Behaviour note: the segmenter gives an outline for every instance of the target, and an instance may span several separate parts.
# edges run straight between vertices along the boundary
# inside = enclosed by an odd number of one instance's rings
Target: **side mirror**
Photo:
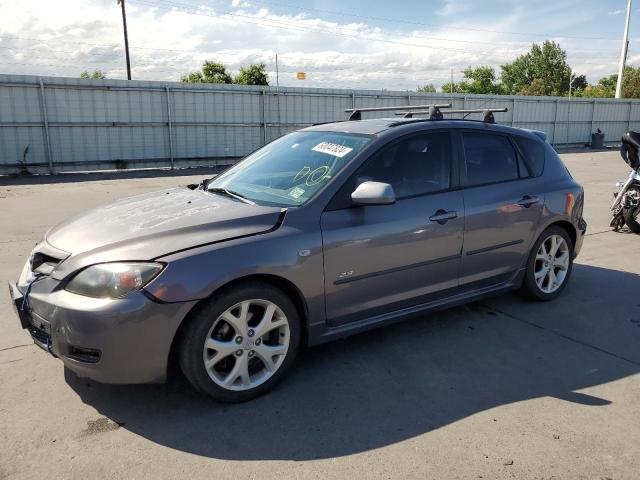
[[[351,195],[353,203],[357,205],[386,205],[395,203],[396,200],[393,188],[390,184],[380,182],[366,181],[359,185]]]

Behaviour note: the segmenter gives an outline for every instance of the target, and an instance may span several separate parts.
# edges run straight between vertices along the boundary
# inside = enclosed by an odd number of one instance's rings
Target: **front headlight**
[[[163,264],[143,262],[120,262],[93,265],[83,270],[72,278],[66,286],[64,290],[81,295],[97,298],[121,298],[134,291],[142,288],[158,275],[163,268]]]

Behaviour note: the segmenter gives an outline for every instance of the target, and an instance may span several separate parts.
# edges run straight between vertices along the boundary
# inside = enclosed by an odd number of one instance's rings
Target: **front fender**
[[[271,275],[288,281],[298,289],[306,302],[310,322],[324,322],[324,278],[321,234],[319,229],[294,228],[285,224],[276,231],[266,234],[238,239],[198,248],[157,259],[168,264],[165,270],[144,289],[161,302],[184,302],[207,298],[222,287],[234,281],[254,275]]]

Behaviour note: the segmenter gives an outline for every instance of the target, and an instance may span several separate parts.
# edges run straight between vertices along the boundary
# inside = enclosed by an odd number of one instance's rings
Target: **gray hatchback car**
[[[542,133],[477,121],[436,119],[396,118],[337,122],[305,128],[271,142],[211,181],[127,198],[93,210],[50,229],[34,249],[17,282],[9,285],[22,325],[38,343],[78,375],[109,383],[164,382],[169,366],[175,363],[196,388],[220,401],[244,401],[268,391],[288,372],[301,346],[317,344],[441,308],[520,288],[537,300],[553,300],[566,285],[585,233],[582,186],[575,182]]]

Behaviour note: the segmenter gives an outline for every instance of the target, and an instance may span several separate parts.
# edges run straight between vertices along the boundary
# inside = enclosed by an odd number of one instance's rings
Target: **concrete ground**
[[[15,318],[7,294],[0,295],[0,478],[204,478],[208,479],[277,478],[399,478],[636,479],[640,477],[640,236],[608,230],[608,211],[614,182],[627,177],[626,167],[616,152],[587,152],[562,155],[573,174],[585,186],[588,233],[568,287],[559,299],[547,304],[528,302],[515,293],[457,308],[305,351],[293,372],[272,394],[242,405],[221,405],[203,398],[182,383],[145,386],[109,386],[78,379],[64,371],[61,363],[34,346]],[[51,225],[87,208],[124,196],[201,179],[201,173],[193,178],[172,176],[142,177],[99,176],[77,177],[71,182],[0,180],[0,282],[16,278],[32,246]]]

